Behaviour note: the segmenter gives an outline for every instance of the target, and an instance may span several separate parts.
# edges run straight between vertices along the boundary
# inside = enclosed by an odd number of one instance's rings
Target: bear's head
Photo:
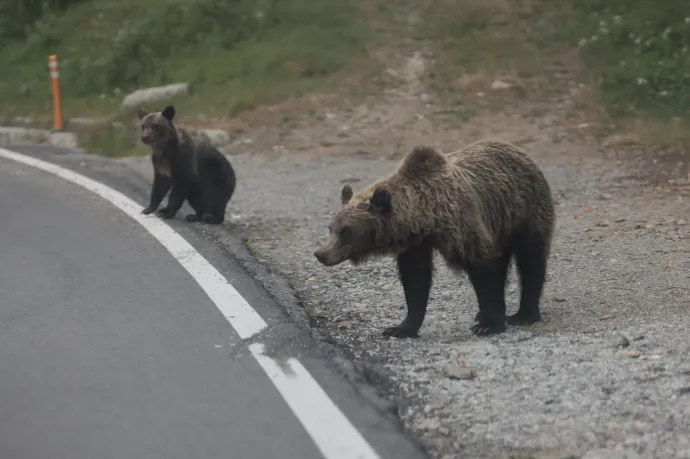
[[[382,185],[377,185],[371,191],[360,193],[352,203],[353,191],[349,185],[345,185],[341,191],[341,208],[329,224],[329,235],[325,243],[314,252],[315,257],[325,266],[333,266],[349,260],[355,263],[361,262],[368,256],[380,250],[385,248],[386,231],[392,210],[391,193]]]
[[[174,106],[168,105],[160,112],[150,113],[142,108],[137,109],[137,114],[140,120],[141,135],[141,139],[143,143],[152,148],[163,146],[169,141],[171,137],[175,135],[175,130],[172,124],[176,112]]]

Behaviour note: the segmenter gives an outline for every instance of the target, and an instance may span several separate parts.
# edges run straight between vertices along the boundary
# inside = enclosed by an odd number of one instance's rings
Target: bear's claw
[[[487,325],[479,323],[471,327],[471,332],[477,336],[487,336],[494,335],[502,333],[506,330],[505,324],[491,325]]]
[[[414,330],[410,327],[404,322],[399,325],[394,327],[390,327],[383,330],[383,336],[401,338],[418,338],[418,332]]]
[[[541,320],[539,314],[533,315],[520,314],[519,312],[515,314],[507,317],[506,323],[510,325],[521,326],[526,326],[531,325]]]

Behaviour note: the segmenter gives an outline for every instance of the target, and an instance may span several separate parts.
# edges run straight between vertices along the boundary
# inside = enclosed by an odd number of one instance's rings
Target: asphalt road
[[[136,222],[98,196],[45,172],[0,158],[0,437],[0,457],[10,459],[164,458],[315,459],[323,457],[284,399],[209,298],[169,252]],[[315,346],[304,340],[294,343],[299,332],[267,301],[266,296],[231,260],[216,259],[211,261],[230,279],[241,279],[250,301],[272,326],[267,342],[274,347],[311,349],[311,356],[304,357],[316,378],[382,457],[425,457],[415,445],[346,381],[327,368],[327,356],[314,356]],[[201,253],[214,251],[208,241],[193,241]]]

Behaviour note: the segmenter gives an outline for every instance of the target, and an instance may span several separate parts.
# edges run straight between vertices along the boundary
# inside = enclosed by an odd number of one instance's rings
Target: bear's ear
[[[137,109],[137,115],[139,119],[143,119],[149,112],[143,108],[142,109],[141,107]]]
[[[176,113],[175,109],[173,105],[169,105],[165,107],[161,113],[161,115],[169,121],[172,122],[174,118]]]
[[[391,196],[388,190],[382,187],[377,187],[374,191],[370,199],[370,206],[372,210],[377,213],[384,214],[388,213],[392,210],[391,201]]]
[[[341,202],[341,205],[346,205],[351,199],[353,195],[353,191],[350,185],[348,184],[347,184],[342,187],[341,192],[340,198]]]

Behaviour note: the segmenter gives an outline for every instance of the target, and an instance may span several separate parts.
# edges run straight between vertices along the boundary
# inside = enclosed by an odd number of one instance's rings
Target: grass
[[[594,94],[591,101],[584,101],[578,106],[609,129],[635,131],[640,139],[663,143],[678,141],[690,145],[690,50],[690,2],[659,2],[655,0],[575,0],[569,1],[532,0],[429,0],[422,13],[423,23],[418,36],[432,43],[437,55],[431,78],[432,85],[447,93],[449,100],[463,106],[466,99],[477,92],[485,93],[485,101],[491,94],[491,83],[497,79],[508,80],[513,86],[511,93],[499,92],[498,105],[515,103],[506,94],[518,96],[519,101],[548,101],[550,95],[567,91],[564,78],[555,78],[554,68],[570,72],[569,78],[585,82]]]
[[[310,92],[333,89],[337,84],[337,76],[355,63],[362,66],[373,37],[354,0],[234,0],[149,0],[144,8],[139,0],[91,0],[78,3],[61,14],[45,13],[32,27],[25,40],[16,40],[0,50],[0,65],[6,69],[0,82],[0,97],[3,115],[50,115],[51,97],[47,60],[49,54],[57,54],[60,61],[60,75],[65,115],[77,114],[81,116],[115,112],[124,94],[138,88],[178,82],[190,82],[191,96],[178,102],[181,112],[201,112],[211,115],[234,115],[257,105],[271,103]]]
[[[452,93],[489,90],[494,79],[508,79],[522,82],[521,87],[524,91],[525,82],[545,77],[544,68],[552,58],[558,44],[552,39],[554,23],[552,17],[554,13],[547,0],[429,0],[422,12],[422,26],[419,31],[419,38],[433,42],[437,55],[431,78],[432,84],[438,89]]]
[[[36,13],[38,0],[9,0],[31,6],[23,9],[2,4],[0,11],[33,11],[38,17],[21,37],[21,28],[0,20],[0,65],[5,70],[0,81],[0,117],[20,115],[51,120],[51,98],[47,64],[47,55],[58,54],[65,116],[115,115],[124,94],[138,88],[185,81],[191,84],[191,95],[175,101],[182,119],[193,115],[199,120],[225,120],[264,105],[308,111],[305,95],[316,101],[328,99],[320,95],[355,92],[361,88],[373,89],[385,63],[373,56],[408,45],[408,28],[392,24],[417,12],[419,20],[412,33],[436,52],[428,80],[433,88],[444,93],[450,111],[466,118],[476,111],[470,100],[482,92],[482,103],[495,109],[543,102],[546,110],[553,105],[553,95],[567,96],[571,81],[585,82],[589,99],[575,105],[606,128],[633,131],[641,138],[663,143],[677,139],[690,145],[690,50],[690,3],[649,0],[430,0],[426,2],[361,0],[149,0],[144,9],[138,0],[50,0],[57,12]],[[132,150],[129,132],[110,128],[87,130],[87,142],[106,154]],[[509,91],[491,91],[492,82],[500,79],[512,84]]]

